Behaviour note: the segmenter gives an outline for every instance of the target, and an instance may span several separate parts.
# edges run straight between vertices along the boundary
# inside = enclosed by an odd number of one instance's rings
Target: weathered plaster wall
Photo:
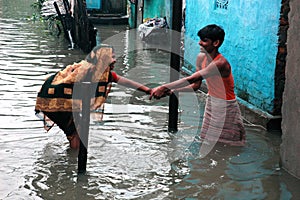
[[[288,50],[287,54],[286,77],[286,81],[285,85],[283,98],[282,117],[282,139],[281,152],[282,164],[284,168],[296,177],[300,178],[300,117],[300,93],[299,89],[300,81],[299,79],[300,75],[300,70],[299,66],[300,60],[299,54],[300,50],[300,42],[299,38],[300,22],[300,0],[290,0],[290,6],[291,10],[290,11],[289,18],[290,24],[288,32],[288,38],[287,42]]]
[[[186,18],[185,53],[184,55],[186,62],[191,64],[184,67],[192,72],[195,68],[195,58],[199,51],[198,43],[199,39],[197,33],[199,29],[208,24],[214,23],[220,25],[224,28],[226,33],[225,40],[220,50],[228,59],[232,65],[232,69],[235,80],[236,92],[239,97],[265,111],[272,113],[274,96],[274,80],[276,61],[276,57],[278,49],[278,37],[279,17],[281,5],[281,0],[235,0],[237,1],[228,0],[227,8],[222,8],[216,7],[217,0],[208,1],[206,0],[186,0]]]

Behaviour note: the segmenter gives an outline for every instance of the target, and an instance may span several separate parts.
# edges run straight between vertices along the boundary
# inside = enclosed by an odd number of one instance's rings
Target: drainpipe
[[[170,80],[171,82],[175,81],[179,79],[180,61],[180,45],[181,39],[180,35],[181,31],[182,15],[182,0],[173,0],[172,11],[172,24],[171,45],[171,51],[170,72]],[[178,118],[178,94],[176,91],[174,95],[174,93],[170,96],[169,103],[169,119],[168,128],[169,132],[177,132],[178,130],[177,126]]]

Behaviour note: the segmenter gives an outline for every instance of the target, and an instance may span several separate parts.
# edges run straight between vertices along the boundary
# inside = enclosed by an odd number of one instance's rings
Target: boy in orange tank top
[[[199,30],[198,35],[200,39],[199,43],[200,47],[200,52],[197,57],[196,62],[196,72],[191,75],[170,83],[164,84],[152,90],[150,97],[150,99],[153,97],[157,99],[175,93],[180,92],[195,91],[199,89],[202,83],[205,78],[208,90],[208,97],[207,97],[203,121],[200,135],[202,139],[209,141],[216,141],[228,144],[240,146],[245,144],[245,131],[238,103],[237,103],[234,91],[234,82],[231,70],[231,65],[223,55],[218,51],[223,42],[225,37],[225,31],[219,26],[214,24],[210,24]]]

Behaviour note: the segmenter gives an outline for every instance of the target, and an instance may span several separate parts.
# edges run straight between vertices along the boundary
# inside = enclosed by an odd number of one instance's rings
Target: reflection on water
[[[168,99],[149,101],[147,96],[139,92],[116,85],[115,84],[105,106],[104,120],[100,123],[93,113],[91,119],[87,175],[77,176],[77,154],[70,149],[63,133],[55,126],[48,134],[43,130],[41,122],[34,115],[35,97],[44,79],[66,65],[78,61],[86,56],[79,50],[67,50],[68,44],[61,35],[58,39],[50,33],[42,22],[25,20],[31,12],[30,5],[34,0],[0,0],[0,102],[1,106],[0,121],[0,178],[1,182],[0,199],[190,199],[299,199],[299,180],[295,179],[279,168],[279,151],[280,137],[266,132],[257,127],[247,126],[247,145],[243,147],[231,147],[217,144],[209,155],[201,159],[197,156],[196,151],[200,144],[193,140],[201,126],[204,100],[194,94],[181,93],[180,100],[179,132],[171,135],[167,131],[168,107]],[[108,42],[110,37],[117,34],[118,43],[114,44],[119,59],[115,71],[131,79],[153,86],[168,81],[169,54],[165,51],[149,48],[135,39],[135,34],[123,26],[98,26],[98,42]]]

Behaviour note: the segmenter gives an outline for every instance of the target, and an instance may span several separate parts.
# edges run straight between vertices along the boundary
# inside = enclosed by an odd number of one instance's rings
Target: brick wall
[[[286,65],[287,49],[287,33],[289,26],[288,18],[288,14],[290,10],[290,8],[289,4],[290,0],[282,0],[282,5],[280,15],[280,20],[278,36],[278,51],[276,59],[275,81],[275,93],[273,114],[276,115],[281,115],[282,99],[282,95],[284,90],[285,80],[285,69]]]

